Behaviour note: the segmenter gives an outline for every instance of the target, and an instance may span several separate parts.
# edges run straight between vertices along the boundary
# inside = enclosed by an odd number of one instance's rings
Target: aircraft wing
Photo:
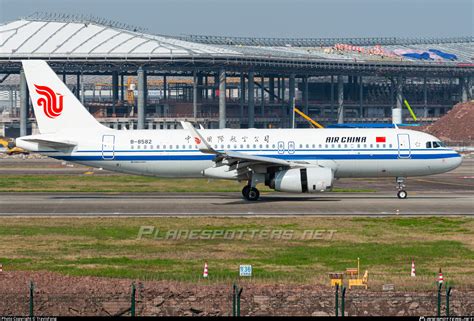
[[[280,159],[269,157],[252,155],[239,152],[231,151],[226,151],[220,154],[215,161],[224,160],[226,159],[231,162],[244,161],[255,163],[266,163],[270,165],[281,165],[291,167],[291,163],[287,161]]]
[[[211,145],[207,143],[194,126],[188,122],[181,122],[184,129],[189,130],[197,146],[202,153],[213,154],[217,155],[214,161],[217,167],[226,165],[229,166],[229,170],[238,169],[245,167],[251,167],[257,165],[275,166],[296,167],[303,167],[309,164],[306,162],[293,162],[271,157],[254,155],[250,154],[233,151],[228,151],[220,152],[213,149]]]

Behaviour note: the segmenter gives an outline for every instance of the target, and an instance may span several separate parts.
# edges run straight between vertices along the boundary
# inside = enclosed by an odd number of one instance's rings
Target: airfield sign
[[[239,275],[242,277],[243,276],[247,277],[251,277],[252,275],[252,265],[240,265],[239,271]]]

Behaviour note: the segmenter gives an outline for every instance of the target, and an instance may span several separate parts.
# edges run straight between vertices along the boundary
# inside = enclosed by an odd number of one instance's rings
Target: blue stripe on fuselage
[[[204,160],[211,160],[215,158],[215,155],[208,155],[204,154],[198,155],[115,155],[113,159],[104,159],[101,154],[99,155],[53,155],[50,157],[72,161],[133,161],[181,161]],[[334,154],[290,155],[277,155],[259,154],[255,156],[261,156],[271,158],[296,161],[297,160],[365,160],[398,159],[400,158],[398,154],[381,154],[343,155]],[[448,153],[446,154],[412,154],[409,156],[402,155],[401,159],[436,159],[460,157],[460,155],[456,153]]]

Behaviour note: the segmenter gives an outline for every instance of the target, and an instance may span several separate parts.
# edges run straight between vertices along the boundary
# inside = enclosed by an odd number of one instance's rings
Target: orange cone
[[[439,269],[438,282],[440,284],[442,284],[444,281],[443,272],[442,274],[441,268]]]
[[[207,262],[205,262],[203,274],[203,277],[206,278],[208,277],[208,266]]]
[[[412,260],[411,275],[411,277],[416,277],[415,264],[414,260]]]

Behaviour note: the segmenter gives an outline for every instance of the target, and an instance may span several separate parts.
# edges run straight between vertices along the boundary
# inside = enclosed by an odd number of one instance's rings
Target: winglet
[[[197,145],[199,149],[202,153],[213,154],[219,154],[219,152],[218,152],[212,148],[194,127],[191,123],[183,121],[181,121],[181,124],[184,129],[189,131],[194,140],[195,144]]]

